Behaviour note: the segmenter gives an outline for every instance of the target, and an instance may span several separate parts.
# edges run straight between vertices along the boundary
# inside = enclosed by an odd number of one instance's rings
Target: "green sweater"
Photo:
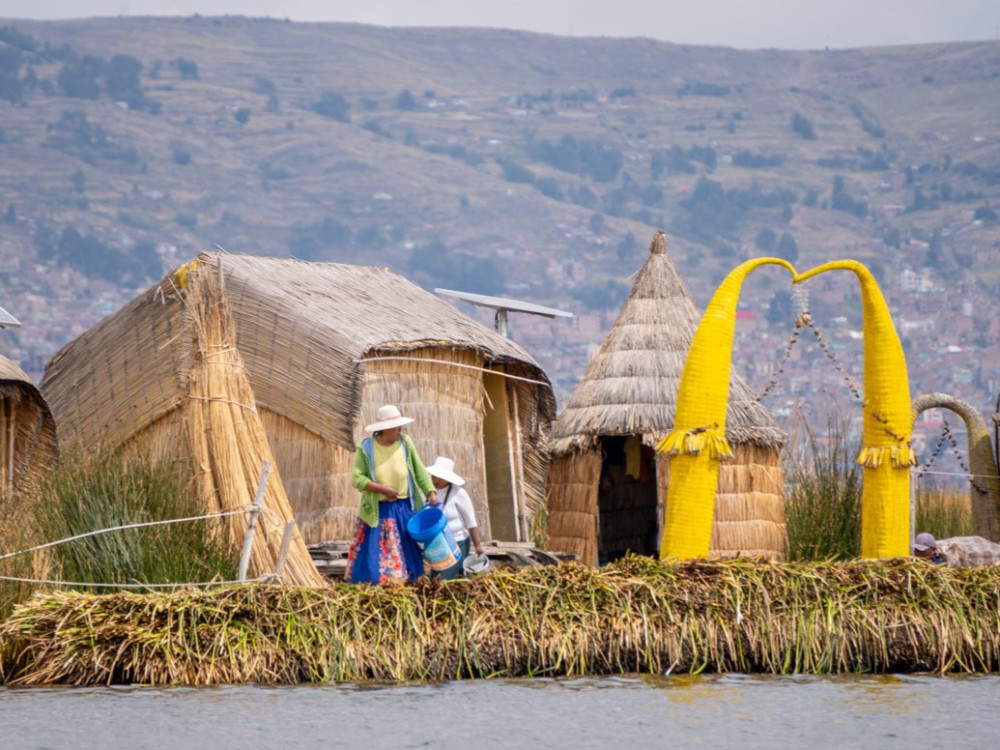
[[[375,481],[373,467],[369,458],[369,448],[373,437],[367,437],[356,449],[352,478],[352,484],[361,494],[359,516],[364,523],[373,528],[378,526],[379,520],[378,503],[383,496],[379,493],[367,491],[364,488],[369,481]],[[423,497],[436,490],[419,456],[411,439],[407,434],[400,438],[405,450],[411,489],[411,504],[414,510],[421,508],[424,501]],[[422,494],[414,491],[414,485],[418,486]]]

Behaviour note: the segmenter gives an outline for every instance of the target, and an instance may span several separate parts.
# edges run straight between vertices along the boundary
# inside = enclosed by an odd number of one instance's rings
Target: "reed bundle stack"
[[[648,259],[638,273],[628,297],[614,325],[553,426],[550,443],[551,461],[547,491],[550,548],[576,553],[582,561],[593,564],[627,551],[651,554],[658,552],[670,479],[670,458],[652,449],[674,429],[678,384],[700,315],[666,251],[666,235],[661,231],[654,235]],[[726,436],[733,449],[733,458],[721,464],[714,507],[710,551],[711,558],[753,555],[781,559],[787,550],[780,451],[787,438],[742,377],[730,375],[726,411]]]
[[[58,449],[55,423],[48,405],[40,392],[21,368],[7,358],[0,356],[0,493],[10,492],[32,475],[45,469],[57,457]]]
[[[475,580],[378,587],[337,584],[317,590],[259,584],[208,591],[94,596],[67,592],[31,598],[0,626],[0,680],[9,685],[187,684],[442,680],[493,677],[720,672],[791,673],[898,672],[975,673],[1000,669],[1000,567],[953,569],[905,559],[802,564],[743,559],[665,563],[631,555],[597,570],[575,563],[498,572]]]

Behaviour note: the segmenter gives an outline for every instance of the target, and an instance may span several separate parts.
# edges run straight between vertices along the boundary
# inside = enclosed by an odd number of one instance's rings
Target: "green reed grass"
[[[183,684],[403,681],[501,677],[720,672],[825,674],[851,672],[995,672],[1000,666],[1000,569],[994,566],[954,570],[913,559],[810,563],[780,563],[757,560],[662,562],[632,555],[597,570],[574,563],[499,571],[478,579],[385,586],[335,584],[318,589],[259,584],[141,595],[129,592],[95,597],[69,591],[30,599],[0,626],[0,682],[12,685]]]
[[[917,482],[915,496],[915,529],[917,533],[925,531],[932,533],[937,539],[960,536],[966,536],[974,534],[969,491],[961,492],[941,486],[932,479],[925,478]]]
[[[147,458],[100,452],[67,456],[49,474],[14,498],[21,508],[23,531],[20,536],[4,533],[3,546],[11,550],[64,539],[89,532],[132,524],[190,517],[202,514],[174,466],[165,462],[155,462]],[[122,530],[74,540],[50,549],[37,556],[0,561],[0,574],[10,575],[32,569],[35,576],[83,584],[182,583],[234,579],[238,552],[227,548],[215,520],[200,520],[174,524]],[[0,601],[8,612],[11,604],[24,598],[25,589],[23,585],[0,589]],[[111,587],[87,587],[88,592],[112,591]]]
[[[852,437],[846,420],[830,417],[825,435],[819,436],[809,425],[803,424],[803,439],[786,462],[786,526],[788,538],[788,556],[790,560],[848,560],[859,556],[861,547],[861,510],[862,468],[855,463],[860,450],[860,439]]]

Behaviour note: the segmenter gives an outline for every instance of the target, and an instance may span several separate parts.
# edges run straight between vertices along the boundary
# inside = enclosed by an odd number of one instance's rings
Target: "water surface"
[[[947,677],[923,676],[774,677],[731,675],[696,676],[486,680],[414,685],[243,686],[150,688],[136,687],[26,689],[0,688],[0,746],[6,750],[156,748],[204,750],[303,748],[463,748],[510,750],[516,748],[627,749],[638,748],[844,748],[989,747],[1000,743],[1000,676]]]

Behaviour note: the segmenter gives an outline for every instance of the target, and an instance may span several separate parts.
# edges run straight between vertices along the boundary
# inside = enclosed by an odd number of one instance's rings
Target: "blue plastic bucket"
[[[456,564],[461,558],[461,549],[447,528],[447,520],[444,513],[439,508],[427,505],[413,515],[407,523],[407,531],[420,548],[429,567],[438,571],[445,570]]]

